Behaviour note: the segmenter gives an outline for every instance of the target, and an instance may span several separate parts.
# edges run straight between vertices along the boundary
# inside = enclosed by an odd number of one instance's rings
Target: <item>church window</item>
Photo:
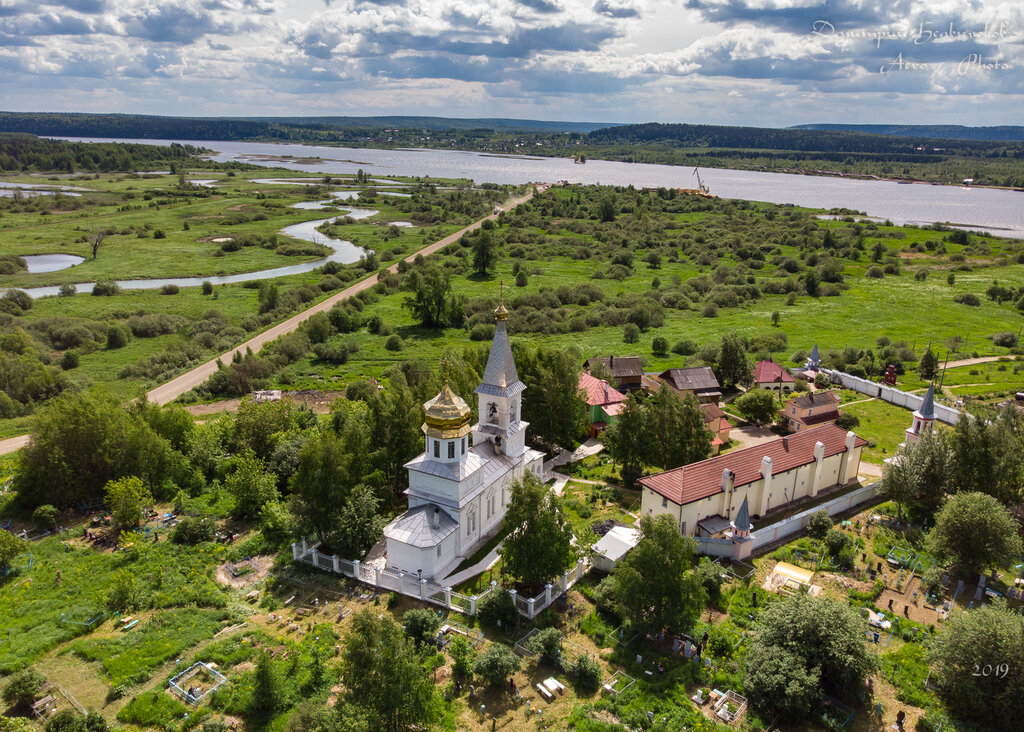
[[[461,454],[464,455],[466,454],[467,446],[467,438],[463,436],[461,444]]]
[[[488,415],[488,422],[496,424],[498,423],[498,405],[494,402],[490,402],[487,407]]]
[[[439,545],[437,548],[437,553],[436,555],[439,559],[441,557],[442,547]]]
[[[516,420],[516,408],[515,404],[511,404],[509,411],[509,420],[514,423]]]
[[[440,441],[435,440],[434,443],[434,457],[439,459],[440,455]]]
[[[451,459],[455,457],[455,441],[448,441],[448,458]]]

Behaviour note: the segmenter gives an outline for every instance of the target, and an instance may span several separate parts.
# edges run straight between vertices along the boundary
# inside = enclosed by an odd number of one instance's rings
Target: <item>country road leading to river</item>
[[[272,327],[229,351],[150,391],[147,395],[149,401],[164,405],[203,383],[218,369],[218,362],[230,364],[236,353],[245,353],[249,348],[255,353],[268,343],[295,330],[306,320],[316,313],[328,311],[336,304],[374,286],[378,282],[376,273],[356,283],[300,313]],[[479,228],[484,221],[497,218],[498,214],[491,214],[440,240],[406,257],[405,261],[411,262],[419,255],[428,256],[458,240],[464,235]],[[533,195],[532,189],[528,194],[505,203],[502,210],[508,210],[530,199]],[[397,271],[397,262],[386,269],[392,272]]]
[[[306,320],[316,313],[329,311],[335,305],[377,284],[377,275],[373,274],[302,312],[272,327],[225,353],[147,392],[148,400],[162,405],[170,402],[206,381],[217,369],[218,361],[227,364],[231,363],[236,352],[244,354],[249,348],[255,353],[268,343],[295,330]],[[428,256],[459,240],[462,236],[479,228],[484,221],[496,219],[499,214],[493,213],[438,241],[406,257],[405,261],[411,262],[419,255]],[[0,455],[11,453],[28,445],[30,440],[27,434],[0,441]],[[533,188],[526,194],[503,204],[502,211],[508,211],[533,197]],[[397,271],[397,262],[386,269],[392,272]],[[537,185],[536,190],[543,191],[548,185]]]

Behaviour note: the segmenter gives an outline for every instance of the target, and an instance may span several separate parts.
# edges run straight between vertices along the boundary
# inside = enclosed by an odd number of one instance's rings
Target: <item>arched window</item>
[[[494,402],[490,402],[487,407],[488,419],[488,423],[498,424],[498,405]]]

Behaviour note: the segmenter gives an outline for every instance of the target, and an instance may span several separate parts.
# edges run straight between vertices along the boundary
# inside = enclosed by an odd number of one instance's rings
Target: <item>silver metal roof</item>
[[[486,459],[475,453],[471,449],[463,459],[457,462],[445,463],[432,459],[425,453],[418,456],[404,465],[407,470],[412,470],[433,475],[450,480],[460,482],[478,470],[485,464]]]
[[[505,321],[499,320],[495,323],[496,329],[482,381],[475,391],[480,393],[503,397],[509,397],[522,392],[526,388],[519,379],[515,365],[507,332]]]
[[[458,529],[458,523],[444,511],[431,504],[427,504],[408,510],[385,527],[384,534],[387,538],[418,548],[427,548],[435,546],[452,533]],[[435,509],[437,509],[438,528],[434,528]]]

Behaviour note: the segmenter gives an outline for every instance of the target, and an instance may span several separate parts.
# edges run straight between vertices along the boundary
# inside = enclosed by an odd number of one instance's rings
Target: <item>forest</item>
[[[517,154],[528,148],[531,154],[677,165],[928,180],[948,184],[973,176],[976,185],[1024,186],[1019,162],[1024,156],[1024,142],[968,139],[962,134],[946,140],[906,128],[901,136],[859,130],[737,127],[711,125],[651,123],[609,126],[587,132],[587,125],[542,127],[539,123],[525,122],[518,131],[511,120],[496,120],[451,120],[446,129],[444,118],[299,118],[187,118],[134,115],[110,115],[0,112],[0,130],[59,136],[114,137],[201,140],[278,141],[304,144],[391,148],[408,146]]]
[[[201,166],[204,162],[197,156],[205,150],[194,146],[172,143],[168,146],[115,143],[85,143],[46,139],[30,134],[9,134],[0,132],[0,172],[56,171],[68,173],[85,171],[92,172],[127,171],[150,167],[173,165],[186,162],[193,167]]]

